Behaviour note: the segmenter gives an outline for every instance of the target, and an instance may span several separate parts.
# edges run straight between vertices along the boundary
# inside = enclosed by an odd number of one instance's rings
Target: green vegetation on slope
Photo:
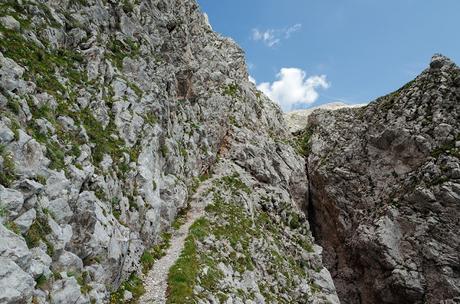
[[[212,196],[212,203],[205,208],[206,215],[194,223],[186,240],[185,247],[179,259],[170,271],[168,279],[168,303],[192,303],[207,297],[206,293],[214,295],[222,302],[226,300],[229,293],[238,293],[240,298],[247,300],[253,299],[253,295],[242,291],[228,290],[221,284],[224,277],[220,264],[225,266],[240,274],[255,271],[258,266],[254,254],[254,245],[264,239],[270,239],[272,243],[268,247],[263,249],[263,256],[267,259],[264,263],[270,275],[276,276],[280,272],[287,278],[287,288],[295,288],[296,278],[306,276],[303,262],[295,259],[297,253],[292,249],[297,246],[299,250],[312,251],[311,243],[302,238],[294,236],[291,240],[292,244],[286,246],[286,241],[283,237],[286,227],[295,230],[300,228],[302,221],[296,212],[285,212],[284,220],[280,222],[275,221],[269,213],[259,209],[252,214],[238,202],[241,195],[246,195],[251,193],[250,189],[241,180],[238,174],[233,174],[214,181],[213,188],[207,193]],[[267,300],[276,301],[280,303],[287,303],[264,282],[258,282],[261,292]],[[203,292],[194,292],[196,286],[200,286]]]
[[[199,257],[197,254],[196,242],[203,239],[208,233],[209,223],[206,219],[202,218],[196,221],[191,227],[182,252],[176,263],[170,270],[168,277],[168,298],[167,303],[173,304],[186,303],[190,303],[193,296],[193,290],[195,286],[198,272],[200,268],[200,262]]]
[[[121,284],[120,288],[116,291],[111,294],[110,300],[110,304],[136,303],[137,301],[145,292],[142,279],[138,277],[135,273],[132,273],[128,279],[128,280]],[[131,301],[124,301],[124,295],[125,291],[131,292],[133,297]]]

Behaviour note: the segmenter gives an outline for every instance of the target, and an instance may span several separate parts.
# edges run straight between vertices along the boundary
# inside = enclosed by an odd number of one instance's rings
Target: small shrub
[[[222,177],[221,179],[224,184],[228,189],[232,190],[233,194],[241,190],[242,191],[248,194],[251,193],[251,189],[244,183],[241,180],[238,173],[234,173],[233,175],[229,176]]]
[[[14,99],[9,99],[7,105],[11,110],[13,113],[18,114],[20,113],[21,109],[21,107],[18,101]]]
[[[306,128],[301,134],[297,136],[297,139],[294,144],[294,147],[298,153],[306,157],[310,154],[311,150],[311,142],[310,142],[312,135],[313,137],[314,129],[312,128]]]
[[[11,152],[7,152],[3,151],[2,155],[3,161],[3,170],[0,171],[0,184],[4,185],[5,187],[9,187],[11,184],[15,179],[16,174],[15,173],[15,164]]]
[[[46,284],[48,281],[48,280],[44,274],[42,274],[35,279],[36,284],[36,288],[43,289]]]
[[[289,223],[290,228],[294,230],[300,228],[301,224],[300,220],[300,216],[297,214],[292,214],[292,217]]]
[[[46,185],[47,178],[45,176],[41,175],[37,175],[34,179],[38,182],[42,184],[42,185]]]
[[[4,224],[4,226],[8,229],[16,234],[20,235],[21,233],[20,229],[17,226],[13,221],[10,221]]]
[[[238,93],[240,88],[239,87],[236,83],[234,83],[226,86],[223,91],[223,95],[233,97],[233,98],[237,96]]]
[[[54,246],[46,239],[46,235],[51,234],[51,227],[49,226],[47,218],[44,216],[38,216],[34,221],[27,232],[24,237],[29,248],[33,248],[39,246],[41,240],[46,244],[47,248],[47,254],[53,257],[54,253]]]
[[[164,157],[162,158],[166,158],[168,156],[169,150],[166,144],[162,144],[164,145],[161,145],[160,149],[161,155]]]
[[[122,3],[122,7],[124,12],[126,13],[130,13],[134,11],[134,4],[129,0],[123,0]]]

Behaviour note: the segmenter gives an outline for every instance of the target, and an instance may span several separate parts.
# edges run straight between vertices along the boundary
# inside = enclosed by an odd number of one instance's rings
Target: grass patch
[[[208,233],[209,223],[205,218],[200,218],[191,226],[188,237],[186,239],[184,248],[179,258],[174,266],[170,270],[168,277],[168,296],[167,303],[170,304],[191,303],[193,296],[193,290],[196,284],[196,280],[199,269],[199,260],[197,255],[196,240],[202,240]]]
[[[241,181],[240,176],[237,172],[236,172],[231,175],[223,177],[213,183],[217,188],[221,187],[224,189],[230,190],[234,195],[241,191],[246,192],[244,193],[250,194],[252,191],[245,183]]]
[[[145,251],[141,257],[141,263],[144,275],[146,273],[153,267],[154,263],[166,254],[166,251],[170,246],[171,233],[163,233],[160,242],[149,249]]]
[[[26,39],[22,34],[15,31],[7,29],[0,25],[0,31],[3,36],[0,40],[0,50],[5,57],[9,57],[22,66],[27,67],[24,76],[26,79],[34,82],[40,90],[47,92],[55,96],[64,94],[66,91],[65,85],[58,80],[60,74],[68,78],[72,85],[82,84],[87,81],[87,75],[80,70],[78,63],[83,62],[83,56],[76,52],[65,49],[60,49],[50,50],[41,48],[33,42]]]
[[[128,39],[121,41],[116,38],[111,38],[108,44],[108,49],[111,53],[108,53],[108,58],[114,63],[117,68],[121,70],[123,66],[123,58],[128,57],[133,58],[139,56],[140,52],[140,47],[138,43],[131,39]],[[130,4],[126,0],[125,3]]]
[[[21,105],[20,105],[19,101],[15,100],[16,99],[9,98],[7,103],[7,107],[14,113],[16,114],[16,115],[20,113],[21,109]]]
[[[44,289],[44,288],[46,285],[48,281],[48,280],[44,274],[42,274],[35,279],[36,285],[35,287],[40,289]]]
[[[163,158],[166,158],[168,156],[169,152],[169,150],[166,144],[162,144],[160,148],[160,151]]]
[[[190,209],[190,205],[188,205],[184,208],[180,209],[176,217],[171,226],[173,229],[178,230],[186,221],[188,212]]]
[[[148,125],[154,126],[158,121],[158,120],[155,114],[150,112],[145,114],[144,119],[145,123],[150,124]]]
[[[127,84],[129,88],[131,88],[135,93],[138,97],[142,97],[143,93],[143,90],[139,88],[136,84],[132,82],[128,82]]]
[[[227,85],[223,90],[223,95],[228,96],[233,98],[237,97],[238,93],[240,89],[238,85],[235,83],[234,83]]]
[[[15,164],[14,162],[12,153],[10,152],[5,151],[5,149],[3,145],[0,150],[1,150],[1,155],[3,159],[2,169],[0,172],[0,184],[1,184],[6,187],[9,187],[16,177],[15,168]]]
[[[193,178],[191,185],[189,187],[189,193],[192,194],[196,193],[196,192],[198,188],[201,184],[203,182],[210,178],[208,174],[203,174],[198,177]]]
[[[70,277],[74,277],[80,287],[80,291],[84,294],[88,294],[92,289],[93,288],[89,285],[87,283],[89,277],[89,273],[86,271],[85,271],[81,273],[71,272],[67,272],[67,276]]]
[[[112,293],[110,299],[110,304],[137,303],[137,300],[146,292],[143,285],[143,281],[133,272],[128,279],[128,280],[121,284],[118,290]],[[133,299],[129,301],[124,301],[124,295],[125,291],[131,292],[133,296]]]
[[[6,228],[15,233],[16,234],[20,235],[21,233],[20,229],[17,226],[13,221],[9,221],[4,224],[5,228]]]
[[[282,294],[290,294],[293,289],[298,288],[298,278],[306,278],[305,268],[309,264],[298,258],[304,250],[311,251],[312,247],[308,237],[304,237],[302,229],[303,218],[291,208],[289,204],[280,202],[277,211],[279,216],[262,210],[255,211],[253,216],[244,206],[230,200],[225,200],[229,192],[236,196],[235,188],[244,191],[237,178],[227,178],[225,182],[219,181],[213,190],[213,202],[205,208],[207,221],[206,232],[209,236],[213,235],[218,241],[200,245],[200,251],[196,253],[199,269],[207,268],[207,273],[198,273],[200,286],[204,288],[203,292],[193,296],[193,300],[204,299],[210,294],[217,295],[222,292],[229,292],[220,283],[223,275],[218,266],[221,261],[228,267],[241,274],[247,271],[252,271],[258,266],[253,259],[254,242],[263,239],[270,240],[270,245],[258,252],[263,255],[265,268],[274,281],[280,272],[286,279],[286,284],[278,290],[271,289],[263,279],[257,282],[263,292],[265,299],[271,303],[270,299],[279,299]],[[253,300],[253,294],[241,290],[237,291],[243,300]],[[288,241],[285,237],[286,226],[298,231]],[[221,244],[228,244],[233,248],[227,256],[219,253],[222,249]],[[221,191],[227,193],[225,197]]]
[[[314,133],[314,129],[312,128],[306,128],[306,129],[296,136],[294,141],[293,144],[294,149],[301,155],[305,156],[306,157],[310,154],[311,150],[311,144],[310,140]]]
[[[458,158],[460,158],[460,149],[459,149],[455,147],[456,140],[454,140],[432,150],[431,155],[431,156],[435,158],[439,158],[441,155],[445,154],[457,157]]]
[[[8,211],[4,206],[0,205],[0,217],[6,217],[8,215]]]
[[[46,235],[50,234],[52,231],[45,216],[37,216],[37,217],[32,224],[27,232],[24,237],[29,248],[33,248],[38,247],[41,240],[45,243],[47,247],[47,254],[53,257],[54,253],[54,246],[46,239]]]

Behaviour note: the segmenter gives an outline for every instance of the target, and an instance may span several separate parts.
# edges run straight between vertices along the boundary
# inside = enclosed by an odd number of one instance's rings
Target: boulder
[[[31,302],[34,289],[35,283],[34,279],[28,274],[21,269],[13,260],[4,257],[0,257],[0,303],[12,303],[23,304]]]
[[[0,18],[0,22],[4,27],[8,29],[13,30],[19,31],[21,27],[20,23],[13,17],[11,16],[3,16],[1,17]]]

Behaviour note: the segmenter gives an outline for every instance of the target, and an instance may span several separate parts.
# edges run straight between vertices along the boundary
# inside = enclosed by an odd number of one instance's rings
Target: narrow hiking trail
[[[212,180],[207,180],[199,186],[190,203],[191,208],[187,214],[185,223],[177,230],[173,232],[170,242],[170,246],[167,250],[165,255],[157,261],[155,263],[144,279],[144,285],[145,291],[144,295],[140,298],[139,303],[144,304],[166,304],[166,292],[168,284],[168,276],[170,268],[175,264],[181,253],[184,247],[185,241],[188,235],[189,229],[195,221],[204,215],[205,203],[199,199],[201,195],[207,188],[207,186],[211,184]]]

